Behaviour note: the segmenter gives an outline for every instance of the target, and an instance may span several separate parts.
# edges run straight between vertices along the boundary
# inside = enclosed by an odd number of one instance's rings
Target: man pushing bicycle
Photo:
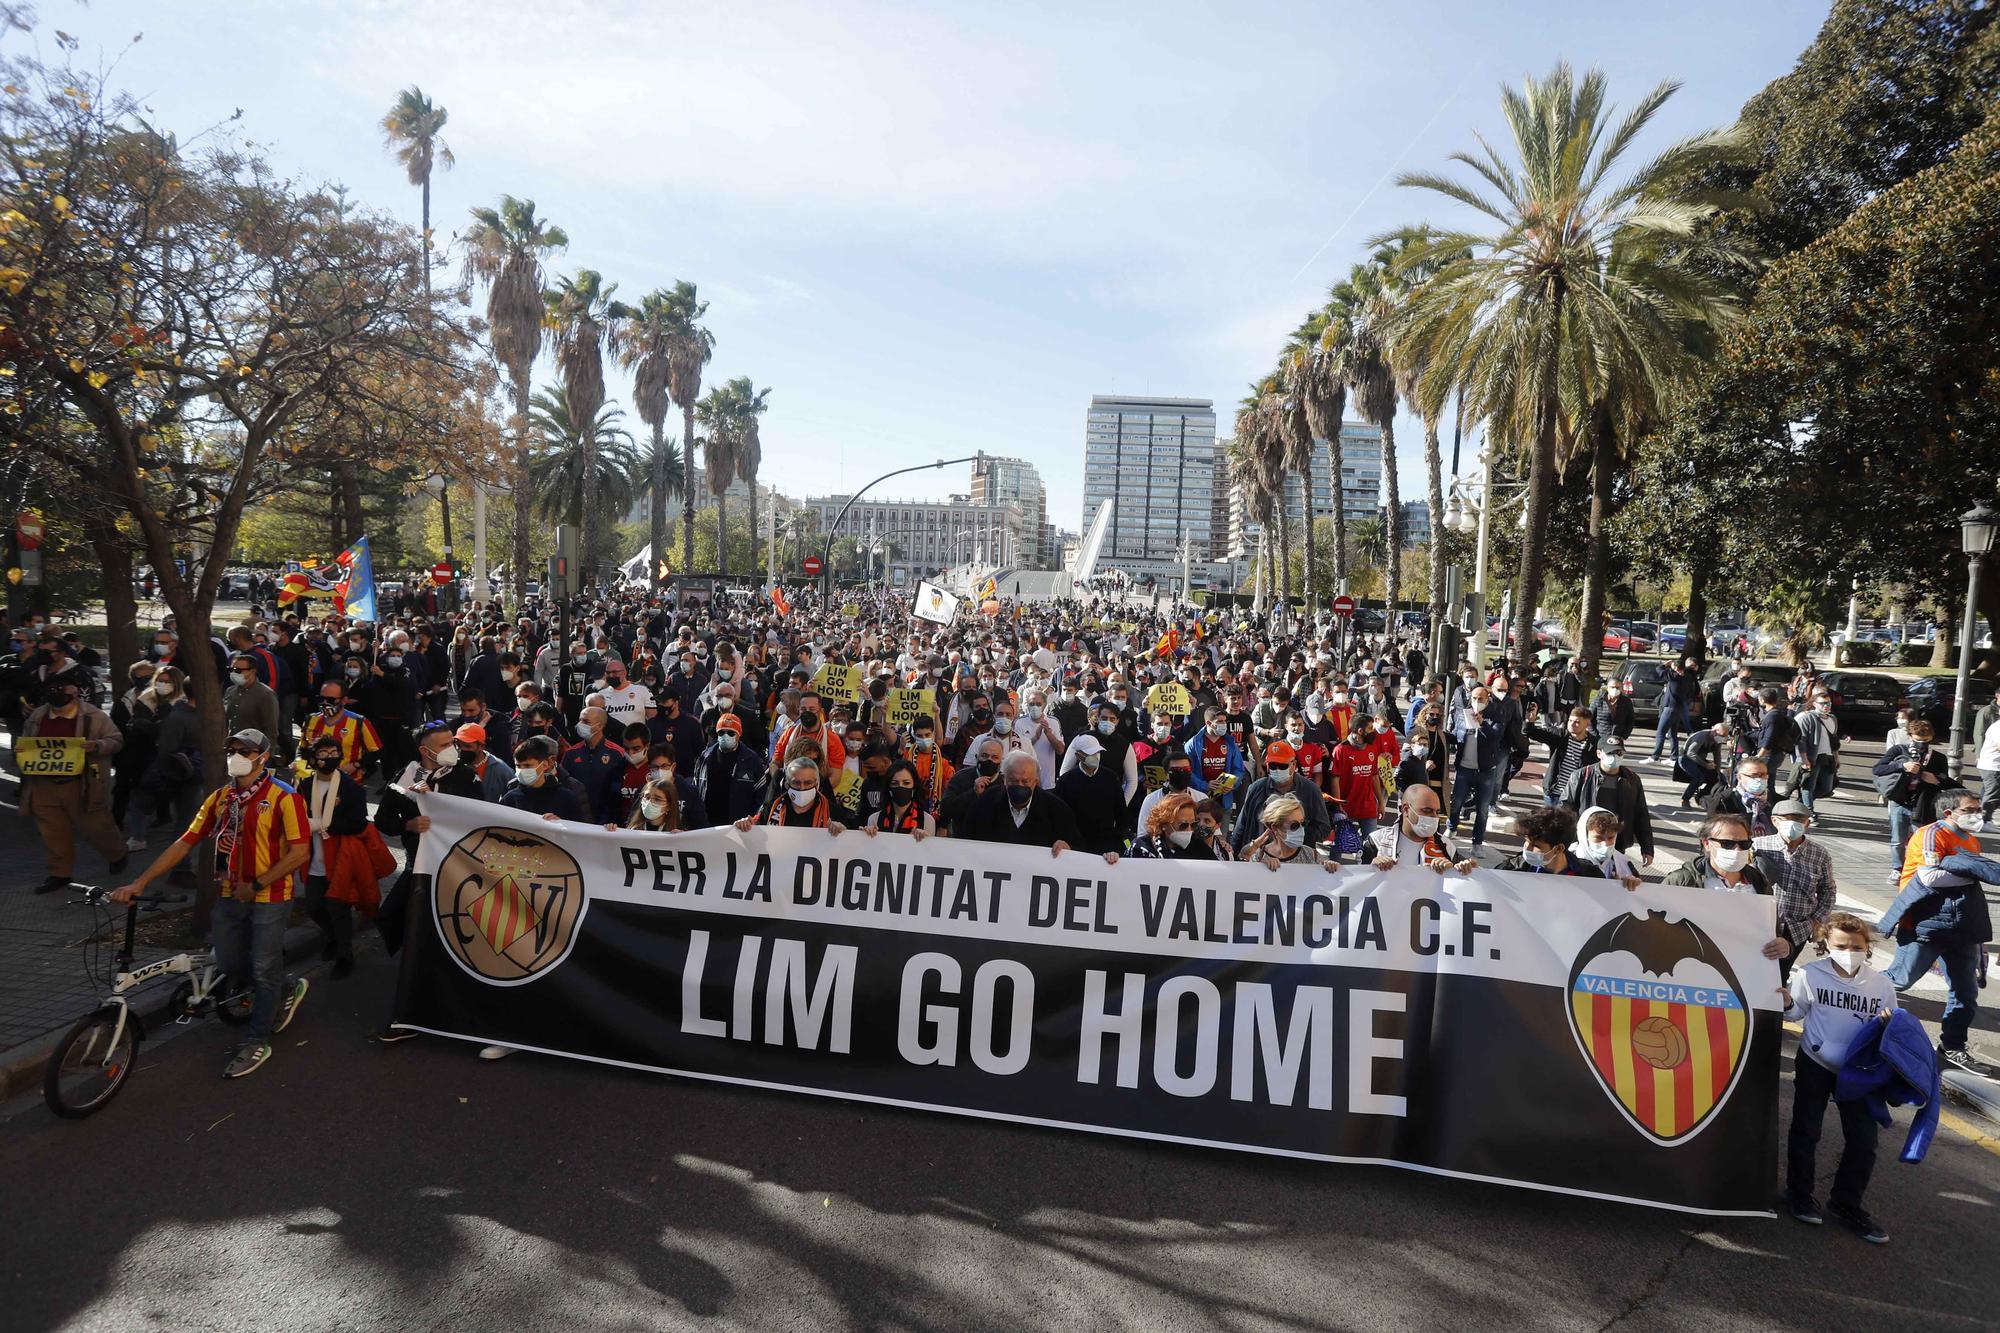
[[[208,838],[214,837],[219,896],[212,915],[212,941],[219,967],[239,980],[249,976],[252,987],[251,1018],[245,1041],[224,1066],[224,1078],[242,1077],[260,1067],[271,1055],[270,1037],[288,1026],[309,986],[305,978],[284,978],[284,941],[297,874],[310,860],[313,847],[306,804],[294,789],[266,771],[271,744],[261,731],[246,728],[234,734],[224,747],[230,782],[210,793],[187,830],[132,882],[109,895],[114,902],[128,904]]]

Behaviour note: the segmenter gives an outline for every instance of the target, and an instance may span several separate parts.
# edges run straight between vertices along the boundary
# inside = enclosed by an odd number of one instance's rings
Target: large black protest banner
[[[1102,858],[952,841],[796,829],[640,835],[544,821],[486,803],[422,796],[430,820],[416,868],[431,878],[414,911],[397,999],[397,1022],[428,1032],[691,1076],[1046,1125],[1334,1161],[1369,1162],[1709,1213],[1766,1214],[1776,1176],[1777,968],[1758,952],[1775,931],[1769,898],[1492,872],[1295,868]]]

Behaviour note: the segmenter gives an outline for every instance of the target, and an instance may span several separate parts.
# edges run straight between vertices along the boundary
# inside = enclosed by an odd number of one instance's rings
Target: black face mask
[[[914,788],[901,785],[891,785],[889,789],[890,801],[897,806],[908,805],[914,799]]]
[[[998,773],[999,767],[998,761],[990,760],[979,760],[976,764],[976,772],[983,777],[990,777]]]
[[[973,721],[980,723],[988,723],[992,717],[992,713],[990,709],[982,708],[974,709],[971,715]]]
[[[329,773],[338,769],[340,762],[339,755],[318,756],[314,759],[313,766],[318,772]]]
[[[1035,789],[1032,785],[1008,783],[1007,792],[1010,804],[1017,808],[1024,808],[1030,803]]]
[[[1192,777],[1191,771],[1175,770],[1169,770],[1168,777],[1168,786],[1174,790],[1185,790],[1191,785]]]

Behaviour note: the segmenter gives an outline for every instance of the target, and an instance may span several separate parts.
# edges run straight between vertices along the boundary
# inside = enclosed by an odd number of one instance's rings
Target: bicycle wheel
[[[44,1098],[51,1110],[64,1118],[80,1119],[101,1110],[124,1085],[137,1059],[136,1024],[128,1019],[120,1029],[121,1007],[107,1004],[74,1024],[52,1053],[45,1069]]]
[[[252,1015],[253,993],[250,987],[236,987],[232,979],[224,982],[224,989],[220,997],[214,999],[213,1006],[216,1016],[231,1027],[242,1027],[248,1024]]]

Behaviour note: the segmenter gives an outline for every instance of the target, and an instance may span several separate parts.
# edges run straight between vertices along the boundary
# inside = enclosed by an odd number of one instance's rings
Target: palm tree
[[[537,440],[534,463],[538,514],[545,523],[580,524],[592,500],[615,512],[625,512],[636,502],[643,466],[630,434],[619,425],[624,413],[615,406],[601,406],[587,427],[565,387],[533,395],[531,413]]]
[[[671,398],[683,408],[683,501],[682,554],[684,571],[693,567],[694,480],[693,476],[696,408],[700,394],[701,372],[712,354],[713,336],[698,323],[707,310],[707,302],[699,300],[694,283],[678,280],[670,291],[661,293],[667,355],[667,383]]]
[[[1290,552],[1291,544],[1287,499],[1285,489],[1289,455],[1283,419],[1283,397],[1278,377],[1274,372],[1253,383],[1238,415],[1237,436],[1249,445],[1263,491],[1267,492],[1273,505],[1277,535],[1277,594],[1282,600],[1281,605],[1288,606],[1291,590]]]
[[[1350,537],[1354,544],[1355,555],[1365,562],[1385,566],[1388,562],[1388,530],[1380,516],[1358,518],[1350,529]]]
[[[1348,391],[1344,362],[1348,330],[1345,318],[1326,308],[1313,312],[1292,336],[1292,344],[1305,360],[1303,383],[1308,420],[1314,436],[1327,441],[1329,446],[1334,531],[1333,578],[1336,591],[1347,579],[1348,539],[1343,478],[1344,452],[1341,431]]]
[[[1286,471],[1297,473],[1301,479],[1304,538],[1303,598],[1308,622],[1312,619],[1315,593],[1316,562],[1313,538],[1314,519],[1313,466],[1316,447],[1307,409],[1305,380],[1309,372],[1307,360],[1289,347],[1281,357],[1277,372],[1280,385],[1279,421]]]
[[[431,219],[431,189],[434,167],[449,169],[456,163],[451,149],[439,136],[449,117],[446,109],[431,102],[415,85],[402,91],[380,123],[387,146],[393,150],[410,183],[421,189],[421,239],[423,259],[422,281],[426,314],[430,312],[432,236]],[[443,542],[447,556],[452,546],[449,485],[439,487]]]
[[[606,286],[597,270],[581,269],[574,278],[563,278],[544,295],[548,324],[554,336],[558,367],[566,394],[578,421],[595,421],[605,398],[603,355],[615,284]],[[581,522],[581,565],[587,580],[595,581],[598,569],[599,506],[596,491],[598,472],[590,456],[595,450],[595,436],[587,432],[582,441],[586,454],[582,475],[584,488]]]
[[[664,422],[669,409],[672,368],[683,324],[674,293],[659,289],[646,295],[637,307],[613,302],[610,343],[622,366],[634,376],[633,400],[639,415],[652,431],[649,478],[646,490],[651,499],[649,529],[652,564],[648,580],[656,581],[660,563],[665,555],[667,503],[674,497],[685,495],[691,500],[689,480],[681,470],[692,465],[664,434]],[[675,471],[670,480],[666,471],[670,466]]]
[[[515,411],[514,526],[511,561],[511,583],[517,603],[524,599],[528,574],[531,519],[530,394],[532,365],[540,350],[544,316],[542,254],[567,247],[566,233],[535,216],[534,202],[503,195],[498,208],[475,208],[465,239],[467,276],[488,286],[486,317],[494,352],[513,382]]]
[[[1492,438],[1528,443],[1527,503],[1513,632],[1517,643],[1528,646],[1544,574],[1547,521],[1566,406],[1572,423],[1589,407],[1565,396],[1593,378],[1583,367],[1620,365],[1648,384],[1660,387],[1684,365],[1681,332],[1686,319],[1719,311],[1729,301],[1721,275],[1744,271],[1748,257],[1704,225],[1721,206],[1687,184],[1742,151],[1734,132],[1708,132],[1673,144],[1616,186],[1606,184],[1610,171],[1677,86],[1663,82],[1612,127],[1602,74],[1591,70],[1579,81],[1566,64],[1503,95],[1502,102],[1519,162],[1511,165],[1491,149],[1452,156],[1477,174],[1498,196],[1436,173],[1405,173],[1398,183],[1435,191],[1488,217],[1498,228],[1487,234],[1437,230],[1402,253],[1403,268],[1440,261],[1436,272],[1401,308],[1391,327],[1392,341],[1414,341],[1431,378],[1466,387]]]
[[[1400,500],[1394,441],[1394,421],[1398,404],[1397,380],[1382,329],[1392,307],[1387,291],[1386,255],[1380,252],[1367,263],[1354,265],[1347,280],[1335,286],[1328,299],[1337,319],[1344,316],[1349,330],[1341,366],[1362,418],[1378,426],[1382,434],[1383,471],[1387,495],[1384,548],[1392,554],[1400,549]],[[1392,624],[1400,591],[1400,561],[1389,557],[1385,570],[1386,600]]]
[[[717,572],[727,574],[726,533],[726,489],[734,479],[741,427],[734,381],[712,390],[696,403],[696,415],[702,428],[703,461],[709,492],[717,501]]]
[[[761,464],[761,443],[759,419],[766,410],[770,389],[757,390],[746,376],[729,381],[738,428],[734,459],[736,475],[749,488],[749,533],[751,541],[753,574],[756,564],[754,553],[758,549],[759,537],[757,525],[757,479]]]

